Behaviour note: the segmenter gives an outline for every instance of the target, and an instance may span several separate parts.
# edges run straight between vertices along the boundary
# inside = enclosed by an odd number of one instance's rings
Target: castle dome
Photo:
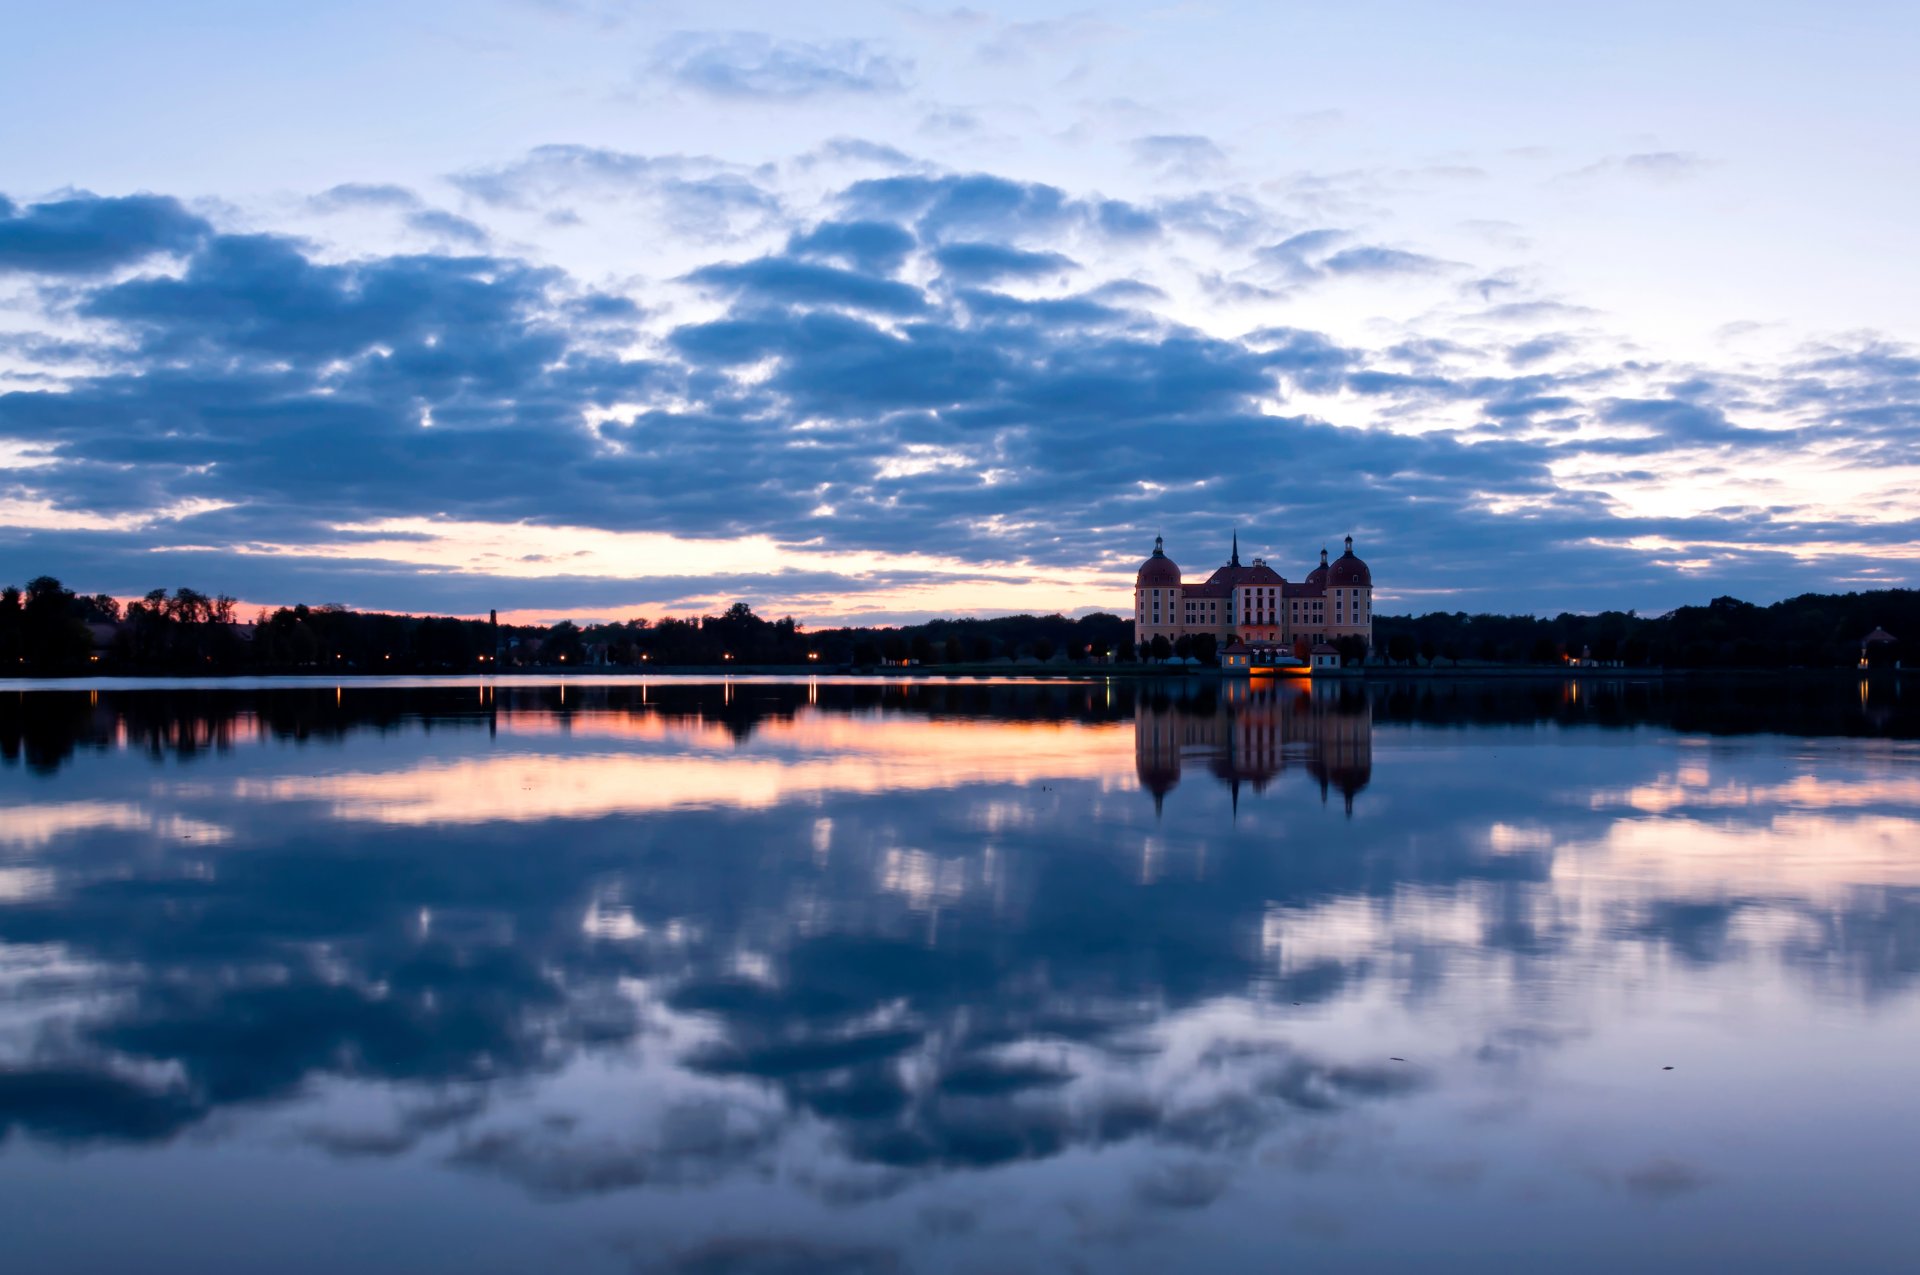
[[[1180,586],[1182,573],[1175,562],[1164,554],[1162,537],[1156,536],[1154,549],[1151,557],[1139,567],[1136,583],[1137,588]]]
[[[1372,587],[1370,570],[1366,563],[1353,554],[1352,537],[1348,536],[1345,541],[1345,552],[1340,558],[1334,561],[1328,569],[1325,581],[1329,586],[1351,586]]]

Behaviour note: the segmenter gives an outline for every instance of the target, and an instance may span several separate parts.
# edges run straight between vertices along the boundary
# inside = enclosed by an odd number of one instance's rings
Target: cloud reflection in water
[[[279,691],[18,700],[0,712],[8,818],[0,842],[0,1172],[9,1190],[81,1190],[131,1145],[165,1149],[143,1165],[216,1183],[252,1155],[317,1156],[343,1193],[377,1165],[430,1231],[450,1174],[522,1238],[578,1225],[596,1237],[582,1265],[811,1270],[848,1253],[903,1269],[1052,1267],[1084,1250],[1105,1267],[1259,1266],[1277,1244],[1300,1267],[1391,1265],[1400,1234],[1485,1261],[1496,1229],[1508,1253],[1589,1252],[1594,1264],[1662,1261],[1629,1211],[1687,1209],[1680,1230],[1703,1237],[1818,1159],[1865,1200],[1913,1106],[1878,1059],[1915,1029],[1920,935],[1910,717],[1860,718],[1854,739],[1700,733],[1711,712],[1683,689],[1584,688],[1580,706],[1530,687],[1408,698],[1397,688],[1174,690],[1128,686],[676,686],[556,689]],[[1820,1249],[1871,1269],[1898,1236],[1854,1225],[1770,1235],[1779,1261]],[[1821,1119],[1755,1125],[1750,1112],[1791,1102]],[[50,1253],[71,1237],[44,1220],[23,1233]],[[1847,1083],[1807,1091],[1816,1062]]]

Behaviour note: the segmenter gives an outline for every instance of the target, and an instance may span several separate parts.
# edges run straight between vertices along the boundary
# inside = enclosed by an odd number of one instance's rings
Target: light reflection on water
[[[125,1270],[160,1252],[178,1269],[874,1271],[1269,1269],[1909,1269],[1920,1008],[1920,725],[1898,687],[1552,684],[1250,688],[660,681],[637,684],[0,691],[0,1218],[13,1270]]]

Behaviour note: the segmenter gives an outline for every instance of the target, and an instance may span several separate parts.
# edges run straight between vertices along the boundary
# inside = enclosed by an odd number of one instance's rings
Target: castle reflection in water
[[[1135,765],[1142,789],[1151,794],[1159,811],[1190,768],[1200,768],[1229,787],[1236,807],[1243,784],[1258,794],[1291,768],[1300,768],[1318,782],[1324,801],[1337,792],[1351,816],[1356,796],[1369,784],[1372,772],[1372,712],[1367,694],[1360,687],[1255,679],[1217,683],[1188,683],[1172,689],[1144,691],[1136,704]]]

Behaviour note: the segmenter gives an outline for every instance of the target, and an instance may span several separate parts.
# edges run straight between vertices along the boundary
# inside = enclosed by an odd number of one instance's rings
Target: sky
[[[1920,257],[1910,247],[1920,161],[1920,7],[1715,4],[1129,3],[950,8],[903,3],[695,4],[575,1],[0,4],[0,575],[126,596],[183,585],[244,600],[549,619],[704,613],[738,600],[815,625],[1019,611],[1122,609],[1156,534],[1190,577],[1223,563],[1232,537],[1294,580],[1349,534],[1373,568],[1379,611],[1659,611],[1729,593],[1749,600],[1920,584]]]

